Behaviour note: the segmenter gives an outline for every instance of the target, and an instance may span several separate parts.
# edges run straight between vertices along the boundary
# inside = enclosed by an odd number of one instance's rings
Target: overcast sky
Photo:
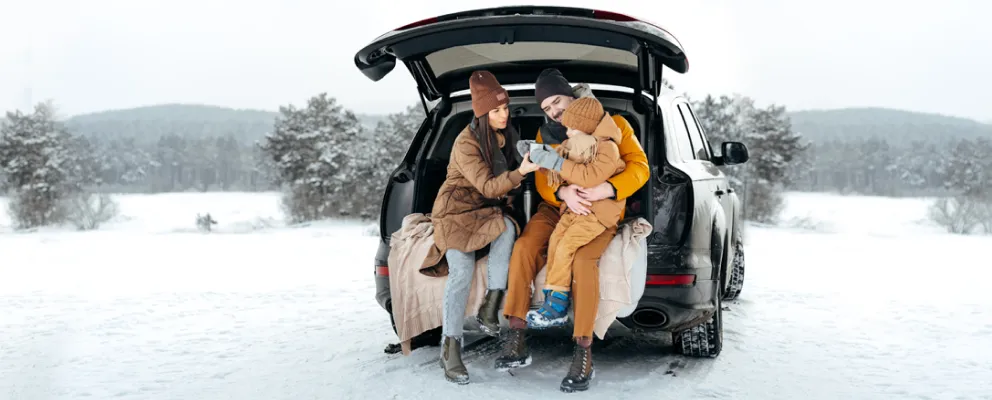
[[[379,83],[372,83],[353,67],[354,52],[382,33],[409,22],[443,13],[501,5],[495,1],[445,0],[406,3],[380,0],[0,0],[0,109],[10,110],[52,98],[66,115],[163,103],[192,103],[275,110],[279,105],[304,102],[308,97],[324,90],[358,112],[375,113],[393,112],[418,101],[411,76],[401,67]],[[763,103],[775,102],[794,109],[882,106],[992,120],[992,23],[992,2],[977,0],[924,1],[868,0],[582,1],[544,1],[540,3],[607,9],[645,18],[669,29],[684,44],[692,67],[687,75],[669,76],[678,89],[697,95],[741,92]]]

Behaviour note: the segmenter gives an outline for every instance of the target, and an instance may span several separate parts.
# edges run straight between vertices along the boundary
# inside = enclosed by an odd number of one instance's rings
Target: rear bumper
[[[653,331],[676,332],[699,324],[707,320],[715,313],[717,305],[718,287],[718,280],[702,280],[697,282],[691,287],[647,287],[644,292],[634,312],[630,316],[617,319],[625,326],[632,331]]]

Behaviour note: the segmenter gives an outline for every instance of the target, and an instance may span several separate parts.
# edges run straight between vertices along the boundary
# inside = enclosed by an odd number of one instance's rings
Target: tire
[[[721,353],[723,336],[722,325],[722,301],[718,295],[716,312],[711,318],[704,323],[680,332],[673,333],[673,342],[676,352],[684,356],[702,358],[716,358]]]
[[[735,247],[735,253],[730,270],[731,275],[728,287],[725,289],[723,299],[729,301],[736,300],[739,296],[743,288],[745,269],[745,263],[744,248],[742,240],[738,235],[734,245]]]

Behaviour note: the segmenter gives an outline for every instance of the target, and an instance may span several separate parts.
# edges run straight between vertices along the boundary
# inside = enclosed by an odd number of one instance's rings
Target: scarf
[[[542,143],[551,145],[563,143],[567,138],[567,128],[557,121],[551,120],[540,127]]]
[[[515,150],[516,138],[515,131],[509,126],[501,132],[504,138],[504,147],[500,149],[496,132],[489,129],[477,129],[476,123],[477,119],[471,123],[470,130],[478,142],[482,153],[483,161],[489,165],[492,172],[493,176],[498,176],[513,168],[517,168],[522,160],[521,156],[517,155]],[[487,199],[487,205],[504,205],[503,199]],[[507,159],[507,152],[511,152],[512,161]]]

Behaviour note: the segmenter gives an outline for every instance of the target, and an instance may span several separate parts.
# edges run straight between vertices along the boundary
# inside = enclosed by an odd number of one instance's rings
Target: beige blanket
[[[390,239],[389,276],[393,316],[404,354],[410,354],[410,339],[426,331],[442,326],[442,301],[447,276],[433,277],[420,272],[425,260],[434,246],[432,225],[428,216],[416,212],[405,217],[401,228]],[[600,274],[600,300],[594,332],[602,339],[622,307],[632,304],[630,296],[630,272],[636,255],[641,254],[638,250],[638,240],[651,233],[651,225],[642,218],[622,222],[618,233],[608,246],[599,262]],[[474,316],[481,305],[486,289],[486,263],[488,256],[477,260],[466,316]],[[535,278],[534,287],[542,288],[546,272],[543,268]],[[535,309],[543,300],[543,293],[537,289],[532,297]]]
[[[388,263],[393,317],[404,354],[409,354],[409,340],[425,331],[442,326],[442,302],[447,276],[433,277],[419,272],[434,245],[432,222],[427,215],[416,212],[405,217],[401,228],[391,236]],[[466,315],[475,315],[484,297],[486,285],[486,261],[488,256],[477,260]]]
[[[643,244],[639,240],[647,237],[652,231],[652,227],[648,221],[642,218],[622,221],[619,227],[618,232],[606,249],[599,262],[600,278],[600,299],[594,329],[595,334],[602,339],[622,308],[633,304],[631,297],[631,284],[632,278],[630,274],[637,256],[644,254],[639,247]],[[543,288],[547,268],[542,269],[535,278],[534,288]],[[533,297],[533,306],[538,308],[543,300],[543,291],[535,290]],[[643,278],[633,280],[643,285]]]

